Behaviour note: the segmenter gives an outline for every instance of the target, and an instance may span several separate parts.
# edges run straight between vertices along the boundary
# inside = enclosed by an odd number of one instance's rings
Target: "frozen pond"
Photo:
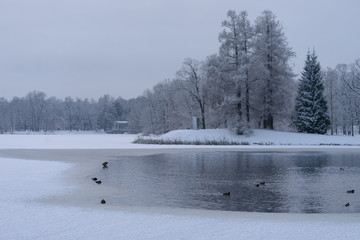
[[[185,208],[237,211],[262,212],[320,213],[360,212],[360,157],[354,153],[267,153],[229,152],[215,152],[210,153],[197,153],[163,154],[138,157],[120,157],[110,162],[108,169],[103,169],[95,174],[103,180],[104,184],[114,185],[122,189],[124,194],[112,196],[111,201],[126,205],[145,206],[155,206]],[[230,196],[223,196],[223,192],[231,192]],[[265,185],[256,186],[261,182],[265,182]],[[355,189],[353,194],[346,191]],[[343,206],[349,202],[351,207]]]

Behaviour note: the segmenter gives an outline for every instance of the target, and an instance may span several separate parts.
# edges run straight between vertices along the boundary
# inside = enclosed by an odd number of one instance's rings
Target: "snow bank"
[[[151,137],[142,137],[146,139],[162,140],[166,142],[205,143],[210,142],[219,142],[220,144],[224,142],[242,145],[301,145],[305,146],[318,145],[344,145],[342,146],[351,145],[360,146],[360,137],[358,136],[353,137],[349,136],[337,136],[323,135],[276,131],[268,130],[262,130],[258,129],[250,131],[250,134],[241,135],[237,135],[230,131],[225,129],[209,129],[205,130],[180,130],[172,131],[161,136]]]
[[[39,134],[5,134],[0,136],[0,149],[109,149],[128,148],[132,148],[131,143],[138,135],[134,135],[102,134],[63,134],[57,135],[53,134],[49,135]]]
[[[228,130],[224,129],[208,129],[206,130],[176,130],[160,136],[140,137],[144,139],[162,140],[168,142],[202,143],[213,142],[224,143],[224,142],[240,144],[242,148],[247,147],[259,147],[277,146],[284,147],[288,145],[292,147],[329,145],[352,146],[360,146],[360,136],[350,137],[352,136],[335,136],[297,133],[266,130],[252,130],[251,134],[239,136]],[[6,134],[0,135],[0,149],[115,149],[158,148],[161,146],[148,144],[133,144],[132,142],[138,138],[138,135],[128,134],[90,134],[86,133],[68,134],[63,133],[59,134]],[[177,145],[176,148],[199,148],[199,146],[181,146]],[[173,148],[175,145],[162,145],[161,148]]]
[[[0,239],[10,239],[14,240],[23,239],[84,239],[88,240],[109,239],[155,239],[159,240],[178,239],[202,239],[206,240],[219,239],[291,239],[295,240],[300,239],[357,239],[360,233],[360,214],[340,214],[336,215],[326,214],[271,214],[181,210],[168,213],[160,210],[154,211],[134,212],[130,210],[120,211],[111,211],[111,202],[94,209],[87,208],[45,204],[35,199],[44,198],[48,195],[61,193],[69,191],[69,186],[64,185],[62,172],[69,168],[68,164],[53,162],[10,159],[0,159],[0,173],[2,177],[0,188]]]

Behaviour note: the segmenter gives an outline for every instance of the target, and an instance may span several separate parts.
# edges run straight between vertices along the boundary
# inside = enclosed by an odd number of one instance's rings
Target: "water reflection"
[[[111,161],[111,167],[99,173],[104,182],[117,186],[127,193],[113,197],[112,201],[116,201],[122,204],[148,206],[159,206],[189,208],[236,211],[277,212],[302,212],[306,213],[325,212],[359,212],[360,206],[357,202],[359,195],[357,190],[352,194],[346,194],[347,190],[356,188],[359,183],[360,166],[356,156],[352,154],[296,153],[253,153],[231,152],[219,152],[215,153],[198,153],[164,154],[141,157],[122,157],[118,160]],[[343,207],[346,202],[351,202],[351,208]],[[223,196],[222,192],[231,192],[231,196]],[[255,186],[262,181],[266,182],[265,185]],[[340,167],[344,167],[344,171],[340,171]]]

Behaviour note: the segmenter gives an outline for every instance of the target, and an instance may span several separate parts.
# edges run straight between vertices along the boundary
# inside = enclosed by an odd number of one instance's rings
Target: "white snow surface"
[[[55,204],[42,200],[52,196],[67,193],[74,189],[64,178],[65,174],[73,165],[69,163],[0,158],[0,174],[1,178],[0,191],[0,239],[38,239],[136,239],[202,239],[206,240],[219,239],[300,239],[358,239],[360,235],[360,214],[276,214],[210,211],[200,210],[179,210],[175,211],[153,210],[149,211],[117,210],[111,209],[110,204],[100,205],[96,208]],[[130,144],[137,137],[134,135],[76,135],[0,135],[0,149],[19,149],[84,148],[88,149],[111,148],[143,148],[144,145]],[[325,140],[328,136],[303,135],[301,136],[289,133],[278,133],[271,131],[259,131],[255,130],[254,135],[249,137],[254,141],[288,142],[306,144],[312,143],[317,144]],[[343,137],[339,138],[329,137],[343,144],[355,143],[359,138]],[[219,130],[208,134],[222,136]],[[188,132],[187,138],[194,137],[195,133]],[[179,134],[175,131],[163,137]],[[275,139],[276,134],[283,136]],[[294,137],[290,139],[282,139],[290,136]],[[150,146],[159,148],[164,146]]]
[[[89,134],[85,133],[81,134],[65,134],[6,134],[0,135],[0,149],[108,149],[127,148],[131,148],[135,147],[131,143],[136,137],[138,135],[129,135],[107,134]]]
[[[174,141],[178,140],[188,142],[193,142],[220,141],[242,143],[248,143],[251,145],[282,145],[280,146],[289,145],[297,146],[328,145],[360,145],[360,136],[358,135],[353,137],[344,135],[341,136],[329,135],[309,134],[301,133],[266,130],[260,129],[250,130],[248,134],[238,135],[229,130],[223,129],[208,129],[204,130],[176,130],[160,136],[151,136],[147,138],[167,140],[170,141]]]
[[[145,138],[160,139],[173,141],[177,140],[190,142],[199,141],[203,142],[212,141],[244,142],[249,143],[251,148],[259,146],[263,147],[264,145],[276,147],[277,146],[284,147],[288,146],[295,147],[306,147],[326,145],[356,146],[360,146],[360,134],[354,137],[348,136],[336,136],[298,133],[255,129],[249,134],[239,136],[229,130],[223,129],[209,129],[205,130],[175,130],[163,135],[157,136],[143,137]],[[0,135],[0,149],[123,149],[146,148],[157,148],[160,146],[147,144],[131,144],[140,135],[128,134],[94,134],[74,133],[68,134],[62,133],[44,134],[4,134]],[[175,145],[162,145],[161,148],[173,148]],[[178,145],[175,146],[178,148],[184,148],[184,146]],[[239,147],[246,148],[248,145],[240,145]],[[201,148],[205,146],[190,146],[191,147]],[[231,146],[232,148],[237,146]]]

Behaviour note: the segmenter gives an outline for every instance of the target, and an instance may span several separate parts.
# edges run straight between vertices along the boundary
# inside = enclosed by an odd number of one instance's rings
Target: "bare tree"
[[[187,58],[183,63],[182,67],[177,73],[177,78],[183,82],[183,87],[190,97],[194,102],[199,110],[201,120],[202,128],[204,129],[206,128],[205,105],[206,107],[205,98],[205,90],[204,92],[205,85],[205,81],[201,71],[201,62],[194,59]]]
[[[30,121],[30,130],[35,131],[39,131],[42,129],[46,105],[46,100],[45,102],[46,94],[38,91],[34,91],[29,93],[26,97],[27,100],[29,104],[30,109],[29,113]]]

